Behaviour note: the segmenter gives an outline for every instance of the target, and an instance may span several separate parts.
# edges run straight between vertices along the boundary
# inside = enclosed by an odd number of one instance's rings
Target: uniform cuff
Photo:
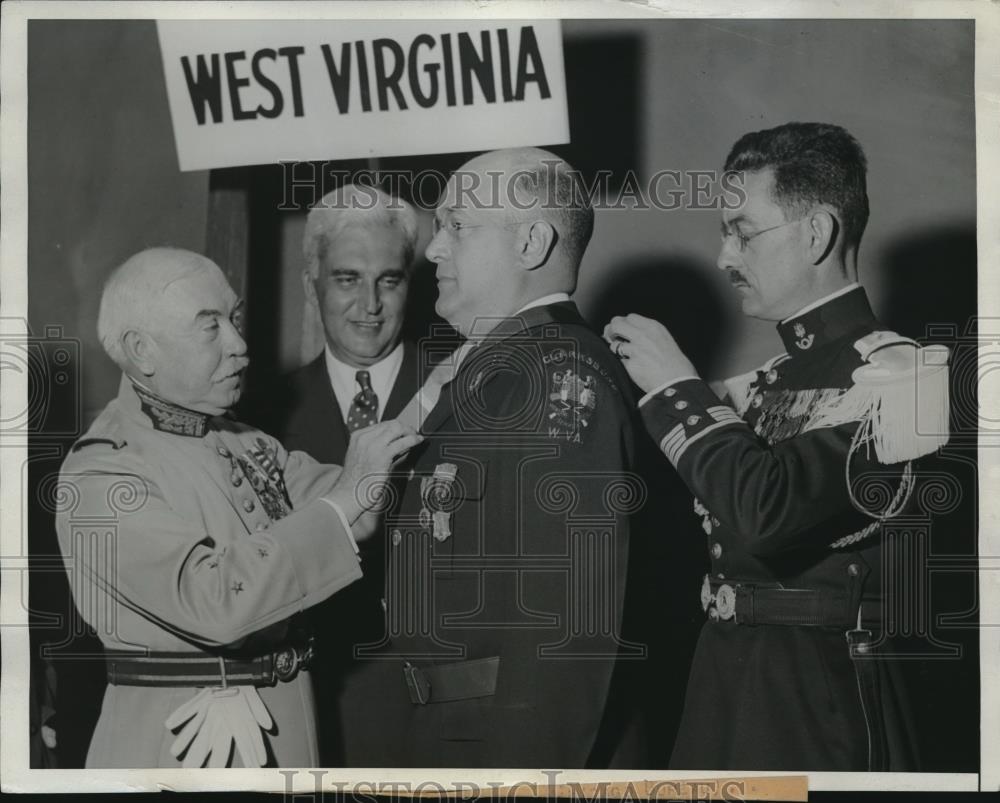
[[[642,401],[641,414],[647,429],[671,463],[676,467],[681,457],[690,445],[716,429],[733,425],[746,426],[732,407],[722,403],[707,383],[698,378],[683,378],[672,381]]]
[[[320,497],[320,500],[330,506],[339,518],[344,530],[347,534],[356,555],[360,553],[359,547],[353,534],[351,526],[347,518],[339,504],[325,497]]]
[[[700,377],[693,375],[687,375],[679,377],[673,378],[651,390],[640,399],[638,403],[638,407],[642,407],[646,402],[659,394],[665,389],[683,381],[700,379]]]

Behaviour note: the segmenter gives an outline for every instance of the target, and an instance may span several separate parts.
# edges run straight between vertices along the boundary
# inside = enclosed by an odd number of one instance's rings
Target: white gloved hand
[[[169,730],[181,729],[170,749],[170,754],[176,758],[186,751],[183,761],[184,768],[199,768],[208,760],[208,767],[224,767],[228,765],[229,755],[234,742],[244,767],[261,767],[267,762],[267,754],[261,730],[271,728],[273,721],[256,689],[251,686],[236,686],[227,688],[205,688],[171,714],[164,723]]]

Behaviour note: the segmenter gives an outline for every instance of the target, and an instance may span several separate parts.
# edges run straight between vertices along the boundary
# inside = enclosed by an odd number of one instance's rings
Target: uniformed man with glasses
[[[612,319],[604,334],[634,380],[646,393],[639,404],[648,431],[693,492],[712,561],[701,598],[706,617],[693,660],[683,716],[671,763],[677,769],[840,771],[916,769],[913,741],[894,663],[877,660],[883,645],[882,525],[905,510],[915,482],[911,461],[936,450],[948,440],[947,350],[921,347],[880,325],[858,280],[858,247],[869,215],[865,157],[858,142],[842,127],[818,123],[791,123],[743,136],[731,150],[724,168],[741,178],[746,200],[740,208],[724,210],[718,267],[727,273],[746,315],[775,322],[785,350],[754,371],[726,381],[727,399],[722,401],[699,376],[663,325],[635,314]]]

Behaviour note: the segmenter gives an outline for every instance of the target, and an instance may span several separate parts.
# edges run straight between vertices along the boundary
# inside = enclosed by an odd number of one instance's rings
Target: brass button
[[[248,513],[253,512],[256,506],[252,499],[245,499],[242,504],[243,509]]]
[[[231,455],[228,449],[220,445],[217,449],[218,454],[223,457],[228,459]]]
[[[671,387],[664,390],[664,396],[669,397],[673,397],[677,392],[675,388]]]
[[[858,576],[860,572],[860,567],[856,564],[853,563],[848,566],[847,570],[849,575],[854,576]]]
[[[720,543],[714,543],[711,548],[711,554],[714,559],[720,558],[723,552],[723,549]]]
[[[234,474],[231,478],[232,485],[235,487],[239,487],[243,483],[243,479],[242,475]]]
[[[687,426],[695,426],[700,420],[700,416],[696,415],[690,415],[686,420]]]
[[[726,578],[725,577],[724,573],[718,573],[716,578],[722,580]]]
[[[675,404],[675,409],[680,410],[685,410],[688,406],[688,402],[682,399],[683,400],[678,400]]]

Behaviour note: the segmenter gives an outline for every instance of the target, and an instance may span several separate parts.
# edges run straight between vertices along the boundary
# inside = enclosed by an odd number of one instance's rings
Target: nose
[[[720,249],[716,264],[720,270],[736,269],[741,263],[739,252],[735,244],[736,238],[731,236],[722,238]]]
[[[247,343],[236,326],[230,320],[222,324],[227,334],[226,346],[230,355],[240,357],[245,355],[247,351]]]
[[[377,280],[366,283],[362,291],[363,295],[362,302],[365,312],[373,315],[380,312],[382,305]]]
[[[447,246],[445,229],[442,227],[434,233],[425,250],[425,256],[430,262],[438,263],[444,260],[447,254]]]

